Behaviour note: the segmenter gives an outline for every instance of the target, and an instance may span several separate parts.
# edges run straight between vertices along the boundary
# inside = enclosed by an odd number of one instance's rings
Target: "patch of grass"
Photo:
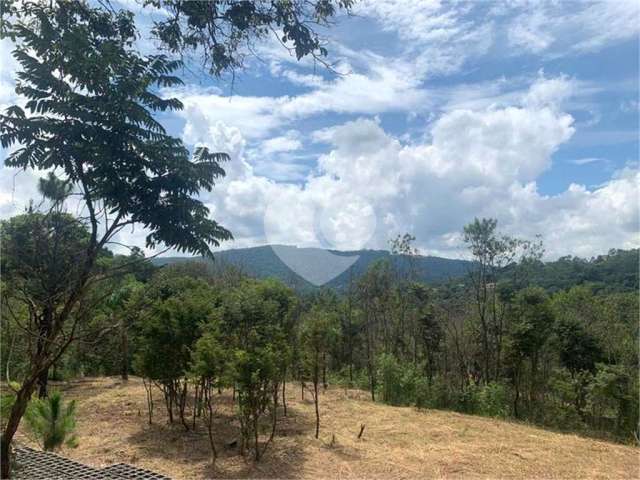
[[[124,384],[112,377],[72,382],[65,390],[65,397],[78,399],[77,428],[79,448],[62,452],[70,457],[98,467],[117,462],[126,462],[166,474],[176,479],[219,478],[380,478],[391,479],[447,477],[471,478],[639,478],[640,449],[572,435],[557,433],[516,423],[437,410],[420,410],[410,407],[393,407],[371,402],[366,391],[331,388],[320,398],[321,422],[320,440],[313,438],[314,411],[311,399],[301,400],[299,386],[287,387],[289,416],[279,424],[277,435],[262,462],[256,464],[222,445],[238,437],[237,424],[233,419],[231,395],[225,392],[219,399],[217,438],[221,447],[216,467],[211,466],[205,427],[201,426],[194,432],[185,433],[181,425],[167,425],[159,390],[155,395],[156,407],[153,426],[147,425],[145,395],[142,382],[134,377]],[[357,438],[362,423],[367,426],[361,439]]]

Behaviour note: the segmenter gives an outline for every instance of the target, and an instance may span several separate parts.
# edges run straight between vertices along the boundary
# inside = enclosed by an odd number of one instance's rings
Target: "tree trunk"
[[[43,358],[46,356],[48,337],[51,330],[51,326],[53,322],[53,317],[51,308],[45,307],[41,317],[39,319],[38,336],[36,348],[36,354],[37,358]],[[48,377],[49,369],[48,366],[39,372],[37,383],[38,383],[38,397],[42,399],[48,397]]]
[[[48,385],[49,369],[47,368],[42,371],[38,376],[38,398],[43,399],[48,396]]]
[[[0,438],[0,478],[5,479],[10,478],[11,474],[11,460],[10,456],[12,440],[17,430],[21,420],[26,410],[28,403],[35,388],[36,381],[38,374],[30,376],[31,378],[25,382],[17,393],[15,401],[12,407],[4,430]]]
[[[319,361],[320,359],[319,352],[316,351],[313,377],[314,391],[314,399],[316,420],[315,437],[317,440],[319,437],[320,418],[319,411],[319,390],[318,386],[319,382]]]
[[[322,376],[323,388],[326,393],[327,387],[328,389],[327,376],[327,370],[326,353],[323,353],[322,358]]]
[[[205,388],[203,385],[202,395],[203,393],[205,401],[207,408],[207,425],[208,437],[211,450],[212,454],[212,463],[215,464],[217,457],[217,451],[215,445],[213,433],[213,416],[212,393],[212,387],[208,384]]]
[[[260,461],[261,455],[261,453],[259,447],[259,433],[258,416],[257,412],[254,412],[253,419],[253,430],[254,436],[255,454],[255,458],[256,462]]]
[[[126,326],[123,319],[121,323],[121,361],[121,377],[124,382],[128,381],[128,365],[129,349],[128,334]]]
[[[283,413],[285,417],[287,416],[287,412],[286,393],[286,374],[284,380],[283,378],[282,389],[282,397],[283,409]]]
[[[182,387],[178,386],[179,390],[179,394],[178,405],[180,419],[186,431],[189,431],[189,427],[185,417],[186,402],[187,394],[187,382],[188,381],[184,380]]]

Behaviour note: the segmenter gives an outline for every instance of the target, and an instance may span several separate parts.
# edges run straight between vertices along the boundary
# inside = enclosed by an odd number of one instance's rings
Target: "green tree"
[[[185,414],[189,380],[188,376],[192,359],[191,354],[199,337],[201,326],[207,323],[214,314],[215,295],[211,288],[203,281],[185,277],[161,274],[139,293],[143,301],[138,304],[139,312],[137,331],[137,348],[134,365],[137,372],[158,385],[163,392],[169,421],[173,422],[175,409],[185,429],[189,429]]]
[[[319,437],[320,420],[319,403],[319,384],[321,380],[321,373],[326,366],[327,356],[330,346],[335,340],[338,334],[337,329],[337,319],[335,315],[330,312],[318,307],[314,307],[311,311],[304,314],[302,321],[301,334],[301,343],[303,347],[303,363],[313,385],[313,394],[316,419],[315,438]]]
[[[233,356],[232,369],[234,373],[233,379],[236,389],[241,429],[241,449],[243,453],[252,442],[256,461],[260,460],[274,437],[277,420],[278,395],[284,369],[291,356],[291,351],[284,328],[283,317],[290,313],[278,299],[284,299],[279,294],[274,295],[273,285],[268,282],[246,281],[226,295],[223,301],[224,312],[223,329],[231,333],[229,341],[233,348]],[[271,417],[271,431],[267,440],[260,447],[260,423],[266,413]]]
[[[225,344],[225,340],[220,331],[220,315],[213,314],[203,327],[204,333],[197,341],[192,356],[191,374],[196,377],[200,390],[196,387],[194,411],[194,422],[196,415],[196,410],[200,401],[206,406],[205,417],[209,442],[212,453],[212,463],[216,462],[217,456],[213,427],[213,421],[215,408],[214,401],[214,389],[220,389],[228,385],[233,377],[230,365],[230,353]]]
[[[136,293],[143,288],[143,284],[135,279],[133,273],[125,276],[107,300],[110,317],[118,327],[120,340],[119,344],[120,362],[120,373],[123,381],[127,381],[130,368],[129,333],[135,312],[130,309],[132,300]]]
[[[473,222],[463,228],[464,241],[468,246],[473,258],[468,277],[470,280],[479,322],[482,351],[482,376],[485,384],[501,376],[503,343],[506,327],[505,323],[506,311],[500,297],[501,289],[497,286],[500,275],[510,267],[514,273],[513,284],[523,284],[523,279],[518,278],[518,274],[528,277],[531,265],[539,262],[543,252],[542,242],[523,240],[498,233],[497,219],[475,218]]]
[[[614,428],[628,438],[633,438],[633,434],[637,435],[639,427],[638,402],[638,377],[631,372],[625,366],[615,365],[598,364],[597,372],[588,388],[587,403],[591,408],[592,414],[597,421],[613,418],[614,422]]]
[[[541,351],[551,334],[554,322],[554,316],[549,299],[544,290],[534,287],[530,287],[518,293],[515,300],[515,317],[511,326],[510,337],[510,355],[513,364],[514,406],[514,416],[519,417],[518,404],[520,396],[520,387],[523,370],[522,360],[529,359],[530,363],[529,402],[531,406],[536,402],[539,389],[539,367]]]
[[[49,352],[58,352],[66,346],[64,339],[57,340],[62,327],[56,323],[60,307],[71,300],[70,286],[77,282],[82,273],[83,260],[89,241],[89,233],[86,227],[71,215],[58,211],[52,211],[48,213],[28,212],[2,222],[0,236],[3,247],[2,262],[3,279],[7,282],[2,299],[3,305],[13,322],[27,329],[31,337],[36,339],[28,357],[41,361],[53,362]],[[25,373],[39,386],[39,398],[45,397],[47,392],[48,364],[37,370]],[[16,310],[16,303],[24,304],[28,318],[19,318],[22,309]],[[74,324],[80,319],[80,315],[73,315]],[[20,401],[15,404],[21,406],[23,399],[19,395]]]
[[[205,148],[196,149],[193,162],[181,141],[169,136],[154,117],[153,112],[182,108],[178,100],[161,98],[153,88],[179,85],[181,80],[172,74],[181,64],[162,55],[142,56],[134,50],[136,31],[132,13],[124,11],[115,12],[93,7],[80,1],[26,2],[13,11],[15,18],[3,25],[2,34],[15,42],[14,57],[20,66],[17,76],[16,92],[26,98],[25,107],[13,105],[0,118],[0,142],[4,149],[19,144],[4,161],[10,167],[56,170],[70,186],[86,215],[78,221],[87,225],[86,246],[77,253],[74,279],[69,283],[58,281],[67,292],[52,310],[46,303],[38,305],[30,315],[34,319],[45,314],[51,315],[50,328],[41,336],[43,348],[32,358],[0,441],[1,474],[4,479],[10,475],[10,445],[39,377],[66,349],[68,342],[55,346],[69,318],[82,318],[79,310],[95,272],[96,260],[103,249],[126,225],[143,224],[148,232],[146,243],[150,248],[163,244],[181,251],[210,255],[209,245],[231,238],[231,234],[212,219],[203,203],[192,196],[200,191],[212,189],[215,179],[225,174],[219,163],[228,157],[222,153],[211,153]]]

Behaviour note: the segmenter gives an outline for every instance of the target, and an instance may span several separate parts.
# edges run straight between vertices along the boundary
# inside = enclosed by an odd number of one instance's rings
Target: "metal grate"
[[[102,469],[101,471],[113,477],[114,478],[132,480],[170,480],[170,478],[148,470],[139,468],[123,463],[118,463]]]
[[[27,447],[19,447],[15,450],[15,457],[14,478],[22,480],[113,480],[119,479],[128,480],[171,480],[167,477],[144,469],[121,463],[116,464],[100,469],[94,468],[49,452],[38,451]]]

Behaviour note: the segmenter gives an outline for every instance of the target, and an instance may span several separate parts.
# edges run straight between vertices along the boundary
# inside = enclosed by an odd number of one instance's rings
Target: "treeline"
[[[374,401],[516,419],[561,429],[608,436],[627,441],[638,440],[638,293],[618,291],[615,285],[579,285],[553,293],[535,284],[535,275],[541,264],[542,244],[501,236],[494,220],[478,220],[465,228],[465,239],[475,260],[464,282],[431,287],[413,279],[414,237],[397,237],[390,247],[405,263],[376,261],[363,276],[353,278],[345,295],[328,289],[300,296],[278,280],[253,280],[230,266],[213,267],[195,262],[155,268],[137,251],[127,257],[104,253],[101,260],[109,272],[118,266],[125,269],[90,294],[96,298],[88,321],[79,324],[75,341],[48,372],[48,377],[60,379],[83,375],[140,375],[147,388],[149,422],[154,422],[154,411],[163,407],[169,419],[189,431],[203,424],[209,435],[214,459],[221,440],[216,437],[215,415],[219,391],[230,389],[235,400],[241,451],[260,459],[274,437],[278,420],[287,413],[285,390],[294,382],[316,403],[316,437],[321,427],[322,393],[329,385],[367,390]],[[2,369],[19,379],[29,342],[27,336],[3,315]],[[46,394],[46,376],[39,381],[41,395]],[[608,259],[617,255],[629,256],[628,252],[611,252]]]
[[[543,288],[551,293],[567,289],[577,285],[587,285],[596,292],[601,293],[626,292],[637,292],[640,287],[639,282],[638,267],[640,254],[638,249],[623,250],[617,249],[612,249],[606,254],[586,259],[574,256],[565,256],[551,262],[538,262],[532,269],[530,273],[530,282]],[[508,277],[511,269],[507,267],[501,276]]]

